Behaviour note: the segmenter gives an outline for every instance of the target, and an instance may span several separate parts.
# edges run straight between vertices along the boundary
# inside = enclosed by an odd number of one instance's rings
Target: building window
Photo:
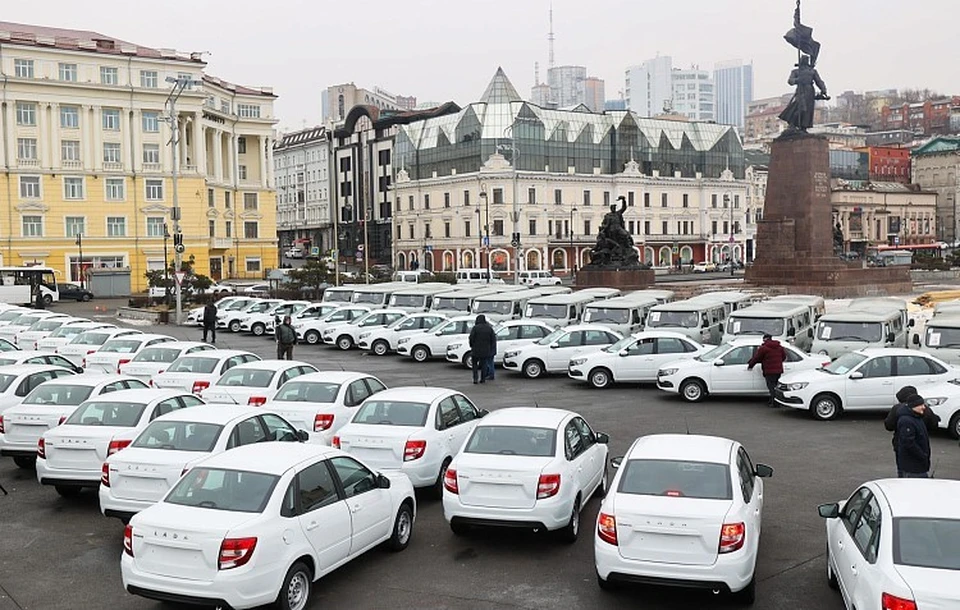
[[[14,63],[15,67],[15,76],[18,78],[34,78],[34,61],[31,59],[15,59]]]
[[[711,226],[711,231],[714,236],[718,233],[718,222],[716,221],[712,221]]]
[[[415,228],[414,224],[409,224],[408,229],[408,238],[411,239],[415,239]]]
[[[536,204],[537,200],[536,193],[536,188],[528,188],[528,203],[532,204]]]
[[[228,238],[232,238],[232,221],[226,219],[225,224],[225,237]]]
[[[444,208],[450,208],[451,206],[450,198],[450,194],[451,193],[448,192],[444,193]]]
[[[238,165],[238,176],[239,180],[243,181],[247,180],[248,173],[246,165]]]
[[[237,150],[238,154],[246,154],[247,150],[247,145],[246,147],[247,142],[245,137],[242,136],[237,138]]]
[[[251,193],[243,193],[244,211],[254,211],[258,210],[258,193]]]
[[[247,239],[257,239],[259,236],[259,226],[257,221],[244,221],[244,237]]]
[[[65,219],[66,237],[73,237],[79,235],[86,236],[85,225],[85,217],[79,216],[66,216]]]
[[[83,199],[84,195],[84,179],[81,177],[66,177],[64,180],[64,198],[74,200]]]
[[[430,209],[430,198],[429,194],[425,194],[424,197],[424,209]]]
[[[155,133],[159,132],[159,113],[152,111],[144,111],[142,114],[142,131],[149,133]]]
[[[121,201],[125,199],[125,178],[107,178],[105,181],[105,198],[109,201]]]
[[[260,118],[261,114],[259,105],[245,104],[237,104],[237,114],[242,118]]]
[[[65,162],[80,162],[80,142],[76,140],[61,140],[61,159]]]
[[[208,208],[214,208],[216,199],[215,196],[215,192],[213,188],[208,188],[207,194],[208,198]]]
[[[20,195],[21,199],[38,199],[41,197],[40,186],[40,176],[20,176],[19,182],[20,186]]]
[[[562,190],[560,189],[555,189],[554,192],[554,201],[555,205],[561,205],[562,203]]]
[[[666,193],[662,193],[661,196],[661,207],[665,208],[668,207],[668,194]]]
[[[120,111],[117,109],[102,109],[102,126],[103,130],[116,131],[120,130]]]
[[[469,220],[465,220],[464,223],[464,237],[471,237],[471,223]]]
[[[684,193],[682,196],[682,207],[684,208],[688,208],[689,206],[689,194]]]
[[[158,88],[159,84],[157,71],[150,71],[142,70],[140,73],[140,86],[146,88]]]
[[[36,126],[36,104],[27,102],[18,102],[16,105],[16,121],[18,126]]]
[[[611,193],[608,191],[604,191],[603,196],[603,202],[605,206],[609,206],[611,203]]]
[[[378,153],[378,162],[380,166],[386,166],[390,165],[391,159],[391,152],[388,148],[387,150],[380,150]]]
[[[104,85],[118,85],[118,69],[113,67],[100,67],[100,82]]]
[[[23,237],[43,237],[43,220],[42,216],[22,216],[22,233]]]
[[[646,208],[650,208],[651,206],[651,200],[650,193],[644,193],[644,207]]]
[[[724,221],[723,224],[723,234],[725,235],[729,234],[729,230],[730,226],[728,221]]]
[[[121,145],[118,143],[103,143],[103,160],[104,164],[121,164]]]
[[[147,217],[146,222],[146,237],[159,238],[164,237],[164,233],[165,217]]]
[[[77,64],[71,63],[59,63],[59,78],[61,81],[76,82],[78,77]]]
[[[164,197],[164,181],[161,179],[150,179],[145,180],[146,200],[151,201],[162,201]]]
[[[397,228],[396,239],[401,241],[402,237],[402,225],[397,224]]]
[[[504,236],[504,220],[494,220],[493,225],[493,236]]]
[[[633,207],[635,204],[635,195],[633,191],[629,191],[628,194],[627,201],[628,199],[628,206]]]
[[[160,152],[158,144],[143,144],[143,163],[145,164],[160,165]]]
[[[126,217],[107,217],[107,237],[126,237]]]
[[[225,209],[231,209],[231,192],[225,190],[224,195],[224,201]]]
[[[661,234],[665,235],[669,234],[668,221],[662,221],[662,225],[661,230],[662,228]]]
[[[340,160],[340,171],[345,173],[350,171],[351,167],[351,159],[348,157],[342,157]]]
[[[412,195],[408,197],[408,209],[410,210],[414,210],[414,204],[415,206],[414,199],[414,195],[413,197]]]
[[[425,222],[424,225],[424,238],[426,239],[430,239],[434,236],[432,236],[431,225],[429,222]]]
[[[208,229],[209,237],[212,238],[216,237],[216,220],[208,220]]]
[[[504,204],[503,190],[502,188],[493,188],[493,204]]]
[[[75,106],[60,106],[60,127],[66,129],[74,129],[79,128],[79,108]]]
[[[221,100],[221,112],[225,114],[230,114],[231,112],[231,102],[227,100]]]
[[[583,190],[583,206],[587,206],[591,205],[591,191],[587,190]]]
[[[257,257],[247,257],[245,260],[246,267],[246,271],[250,273],[257,273],[261,272],[261,259]]]
[[[740,206],[740,196],[738,195],[734,195],[734,208],[739,208]]]
[[[19,160],[37,160],[37,140],[34,138],[17,138],[18,147],[17,152]]]
[[[718,206],[718,195],[716,194],[712,194],[711,198],[711,202],[712,208],[717,208]]]
[[[463,193],[463,203],[466,207],[470,205],[470,191],[468,190],[464,190]]]
[[[592,233],[591,221],[589,220],[584,220],[584,235],[589,237]],[[633,233],[632,230],[631,233]]]
[[[528,227],[530,236],[536,236],[537,234],[537,224],[536,219],[529,219],[529,225]]]
[[[651,233],[651,226],[650,221],[644,221],[644,235],[650,235]]]

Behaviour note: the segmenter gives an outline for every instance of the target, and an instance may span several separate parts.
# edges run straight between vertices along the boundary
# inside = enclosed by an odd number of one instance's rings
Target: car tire
[[[463,357],[462,364],[468,369],[472,370],[473,366],[472,352],[468,351]]]
[[[412,535],[414,522],[413,511],[408,501],[404,502],[399,509],[395,521],[391,537],[387,543],[391,551],[398,552],[406,549],[410,542]]]
[[[745,588],[735,593],[734,595],[737,601],[744,605],[753,605],[756,597],[756,586],[755,575],[750,581]]]
[[[605,368],[600,367],[590,371],[588,378],[591,386],[597,389],[604,389],[609,387],[613,382],[612,372]]]
[[[73,498],[77,497],[80,493],[82,488],[80,487],[60,485],[56,485],[55,488],[56,492],[62,497],[67,498]]]
[[[821,421],[829,421],[838,418],[842,412],[842,407],[839,400],[835,395],[829,394],[821,394],[814,397],[810,406],[810,412],[814,419]]]
[[[464,536],[468,534],[470,529],[469,526],[457,521],[451,521],[450,526],[452,533],[456,536]]]
[[[530,359],[523,363],[522,368],[523,373],[527,378],[534,379],[538,378],[544,375],[544,363],[538,359]]]
[[[377,356],[386,356],[389,352],[389,345],[387,341],[381,340],[376,340],[371,347],[372,353]]]
[[[230,322],[229,326],[229,330],[234,333],[236,333],[240,332],[241,328],[240,322],[237,320],[235,320]]]
[[[616,583],[609,580],[604,580],[597,572],[597,583],[599,588],[604,591],[612,591],[616,590]]]
[[[80,299],[80,300],[84,302],[88,302],[92,300],[92,296],[88,294],[83,294]]]
[[[53,296],[48,294],[44,294],[46,295],[43,295],[43,304],[49,306],[52,302],[53,304]]]
[[[263,336],[266,332],[265,325],[261,323],[257,323],[252,326],[251,331],[253,335],[259,337]]]
[[[343,335],[337,338],[336,343],[337,347],[343,351],[349,351],[353,346],[353,341],[349,335]]]
[[[580,529],[580,512],[581,504],[579,494],[575,499],[569,522],[562,529],[558,530],[558,537],[560,541],[569,544],[576,542]]]
[[[452,460],[452,458],[447,457],[442,463],[438,476],[433,488],[433,491],[436,498],[442,500],[443,496],[444,482],[444,476]]]
[[[430,351],[427,347],[422,345],[418,345],[413,348],[410,353],[414,361],[420,363],[424,363],[429,359],[430,355]]]
[[[698,379],[692,378],[682,381],[679,387],[679,392],[682,398],[688,402],[695,403],[702,401],[707,396],[707,390],[704,383]]]
[[[22,469],[34,469],[36,462],[36,456],[14,456],[13,460],[16,466]]]
[[[948,434],[954,439],[960,439],[960,413],[956,413],[950,420],[948,430]]]
[[[312,586],[313,574],[309,567],[301,561],[297,561],[288,571],[284,579],[274,607],[280,610],[302,610],[307,607]]]
[[[310,330],[305,333],[304,338],[306,343],[310,345],[315,345],[321,342],[321,337],[319,332],[315,330]]]

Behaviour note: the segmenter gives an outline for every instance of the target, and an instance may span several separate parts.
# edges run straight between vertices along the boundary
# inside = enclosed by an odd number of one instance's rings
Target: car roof
[[[189,392],[178,390],[160,390],[156,388],[150,388],[146,389],[132,389],[115,391],[97,398],[95,400],[114,401],[124,401],[148,403],[173,397],[190,395]]]
[[[780,301],[778,302],[763,302],[749,306],[731,313],[731,317],[751,318],[752,317],[782,317],[799,313],[803,313],[809,310],[809,306],[798,302]]]
[[[140,381],[136,378],[128,375],[120,375],[109,373],[85,372],[85,373],[72,376],[67,376],[61,377],[44,382],[42,386],[55,385],[89,386],[94,387],[103,384],[126,380],[129,381]]]
[[[900,317],[902,312],[893,308],[885,309],[880,305],[877,311],[871,311],[851,309],[843,310],[825,314],[819,318],[818,322],[846,322],[850,323],[863,322],[881,322]]]
[[[151,346],[150,348],[158,347],[169,348],[175,348],[186,349],[199,346],[210,345],[209,343],[198,341],[180,341],[176,340],[174,341],[168,342]],[[206,351],[212,351],[211,349]]]
[[[522,318],[518,319],[508,320],[500,323],[498,326],[503,327],[509,327],[525,325],[533,325],[552,329],[552,326],[540,320],[534,319],[528,319]]]
[[[442,397],[452,393],[459,393],[458,391],[439,387],[409,386],[390,388],[373,395],[378,400],[391,400],[417,402],[433,402]]]
[[[567,410],[552,408],[518,407],[509,407],[492,412],[479,423],[483,425],[509,425],[513,426],[556,427],[566,418],[576,414]]]
[[[863,348],[858,352],[869,357],[882,355],[893,356],[918,356],[931,357],[930,354],[916,350],[901,348]]]
[[[208,404],[189,408],[176,410],[159,417],[157,419],[189,422],[206,423],[226,424],[236,419],[271,411],[256,407],[252,407],[244,405],[214,404]]]
[[[919,517],[960,519],[960,503],[943,499],[960,497],[960,481],[945,479],[884,479],[872,482],[883,494],[890,506],[894,517]]]
[[[651,338],[673,338],[693,341],[687,335],[678,332],[665,330],[646,330],[632,334],[633,337],[638,339]]]
[[[296,381],[338,383],[344,383],[364,378],[371,377],[367,373],[347,371],[320,371],[322,372],[304,374],[294,378],[290,381]]]
[[[137,337],[130,337],[130,339],[145,340],[151,340],[161,338],[174,339],[168,335],[140,333],[135,336]],[[123,337],[122,339],[127,339],[127,337]]]
[[[189,354],[185,354],[182,356],[191,356],[189,357],[198,356],[209,357],[221,359],[227,358],[239,355],[257,355],[252,352],[242,350],[220,349],[215,349],[211,350],[203,350]],[[168,344],[161,344],[162,347]]]
[[[66,370],[63,366],[44,364],[12,364],[10,365],[4,365],[0,366],[0,373],[14,375],[23,375],[52,370],[62,371]]]
[[[613,334],[619,334],[614,330],[607,326],[602,324],[575,324],[562,327],[563,331],[570,332],[588,330],[601,330],[609,332]]]
[[[201,467],[249,471],[279,476],[302,462],[319,458],[325,458],[346,454],[340,450],[315,444],[299,443],[257,443],[238,447],[222,453],[213,455],[202,462]]]
[[[729,439],[714,436],[673,434],[654,434],[641,437],[637,439],[624,459],[659,459],[693,461],[728,464],[730,459],[730,454],[735,442]]]
[[[250,369],[282,370],[294,366],[303,366],[301,365],[314,366],[302,361],[267,359],[253,362],[244,363],[231,368],[230,371]]]

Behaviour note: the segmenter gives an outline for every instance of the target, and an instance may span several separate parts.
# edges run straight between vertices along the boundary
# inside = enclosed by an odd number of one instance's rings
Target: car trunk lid
[[[684,565],[712,565],[717,561],[721,528],[731,504],[729,500],[719,500],[661,496],[635,495],[618,493],[615,499],[615,514],[617,521],[618,544],[620,555],[626,559]]]
[[[540,457],[508,455],[471,454],[463,453],[458,458],[456,467],[460,500],[464,505],[505,508],[527,509],[535,507],[540,475],[544,468],[552,461],[552,457]],[[570,483],[561,480],[561,485]]]
[[[131,430],[129,428],[113,426],[90,426],[64,425],[45,440],[45,457],[48,468],[55,469],[88,470],[94,473],[102,471],[102,465],[106,458],[110,442],[115,435]]]
[[[110,485],[113,495],[118,498],[139,501],[159,501],[180,477],[184,469],[190,462],[206,455],[193,451],[166,450],[132,447],[123,450],[109,461]]]
[[[895,565],[895,569],[903,578],[913,592],[917,607],[922,610],[950,610],[960,607],[960,588],[956,587],[957,570],[950,570],[899,565]]]
[[[69,415],[77,407],[49,405],[39,406],[22,405],[13,412],[9,411],[4,414],[5,442],[16,444],[31,443],[35,446],[39,439],[46,431],[58,426],[61,418]]]
[[[342,449],[358,457],[374,468],[385,469],[400,469],[404,461],[404,451],[407,440],[422,428],[417,427],[357,424],[349,424],[348,428],[340,430],[340,445]]]

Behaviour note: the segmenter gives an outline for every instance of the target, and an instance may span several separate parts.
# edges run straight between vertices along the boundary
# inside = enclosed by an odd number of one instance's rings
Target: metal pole
[[[167,244],[169,237],[168,224],[164,223],[163,228],[164,236],[163,234],[164,256],[164,274],[165,304],[169,307],[169,298],[170,294],[169,289],[169,262]]]
[[[79,232],[76,237],[76,241],[78,248],[79,252],[78,273],[80,277],[80,284],[81,290],[85,289],[84,275],[83,270],[82,236]]]
[[[730,238],[729,242],[730,254],[730,276],[734,277],[734,218],[733,207],[734,200],[732,196],[729,203],[730,207]]]
[[[518,239],[520,235],[520,225],[519,221],[520,217],[519,196],[519,169],[520,151],[515,141],[513,130],[511,128],[511,133],[514,173],[513,196],[513,210],[512,214],[513,226],[513,232]],[[521,263],[520,246],[514,248],[514,265],[515,285],[520,285],[520,273]]]
[[[491,280],[492,267],[491,256],[491,240],[490,229],[489,206],[489,198],[485,197],[486,221],[485,226],[487,249],[487,267],[486,282],[489,284]]]

